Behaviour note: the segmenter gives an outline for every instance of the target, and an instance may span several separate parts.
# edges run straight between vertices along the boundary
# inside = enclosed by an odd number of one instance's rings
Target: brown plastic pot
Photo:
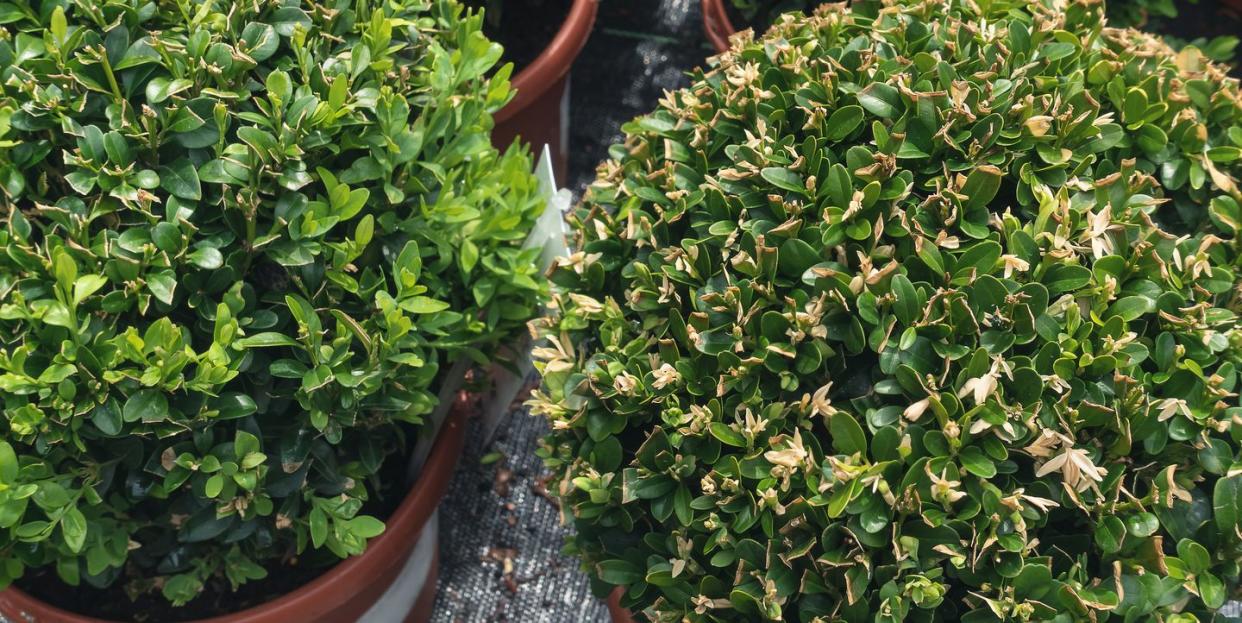
[[[623,594],[623,589],[619,587],[610,594],[606,604],[608,609],[613,623],[637,623],[636,619],[632,615],[629,610],[621,606],[620,599]]]
[[[531,64],[520,71],[511,81],[517,95],[496,114],[492,140],[498,148],[505,149],[517,138],[532,145],[537,154],[544,144],[549,146],[558,183],[566,179],[567,169],[569,107],[569,71],[586,42],[595,22],[599,0],[574,0],[571,10],[551,43]]]
[[[707,37],[717,52],[722,53],[730,49],[729,38],[736,33],[736,29],[729,18],[725,8],[725,0],[702,0],[702,13],[705,32]]]
[[[389,587],[407,562],[422,530],[443,497],[462,451],[468,407],[458,400],[445,421],[421,474],[405,499],[387,521],[384,533],[370,542],[365,552],[342,562],[304,586],[267,603],[235,613],[197,621],[193,623],[341,623],[357,621]],[[0,615],[9,620],[27,623],[109,623],[103,620],[72,613],[44,602],[14,587],[0,591]],[[428,620],[435,595],[438,555],[432,565],[421,593],[406,623],[422,623]]]

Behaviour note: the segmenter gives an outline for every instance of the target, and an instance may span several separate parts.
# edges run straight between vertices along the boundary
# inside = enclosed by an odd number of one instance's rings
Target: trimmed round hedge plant
[[[545,287],[535,280],[534,250],[519,247],[543,205],[524,150],[499,153],[490,145],[491,114],[509,100],[508,67],[488,77],[502,51],[481,34],[481,19],[452,0],[330,1],[325,3],[119,0],[99,3],[22,1],[0,4],[0,249],[0,388],[5,408],[0,445],[0,586],[33,568],[52,567],[67,584],[123,587],[131,596],[159,590],[175,604],[265,576],[269,568],[293,557],[328,560],[360,553],[384,525],[364,509],[379,499],[400,500],[406,490],[400,457],[407,452],[451,362],[464,356],[479,359],[524,327]]]
[[[543,387],[530,404],[552,422],[543,457],[558,478],[563,511],[577,529],[568,549],[582,558],[600,593],[622,586],[622,604],[654,621],[1206,621],[1237,590],[1242,549],[1242,411],[1239,407],[1242,109],[1238,83],[1192,49],[1177,54],[1151,35],[1106,27],[1095,0],[891,1],[824,6],[807,18],[784,17],[762,40],[739,43],[651,114],[633,121],[574,219],[578,251],[556,268],[553,315],[540,323]]]

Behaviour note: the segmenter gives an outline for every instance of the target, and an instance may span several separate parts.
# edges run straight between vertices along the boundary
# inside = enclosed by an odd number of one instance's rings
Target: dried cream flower
[[[930,398],[924,398],[908,406],[903,412],[903,416],[911,422],[918,421],[930,405]]]
[[[1191,413],[1188,405],[1184,399],[1167,398],[1159,402],[1160,412],[1158,416],[1158,421],[1163,422],[1168,420],[1177,414],[1181,414],[1190,417]]]
[[[1056,471],[1060,470],[1066,483],[1078,491],[1084,491],[1101,482],[1108,471],[1095,465],[1086,451],[1082,449],[1071,447],[1067,443],[1064,450],[1043,465],[1036,473],[1039,478]]]
[[[816,414],[829,417],[837,413],[837,409],[831,405],[831,401],[827,397],[833,383],[829,382],[816,390],[812,397],[812,405]]]
[[[976,405],[982,404],[992,394],[996,391],[999,385],[998,381],[1002,373],[1008,378],[1012,380],[1012,370],[1009,364],[997,355],[993,360],[990,370],[982,376],[967,380],[959,390],[958,398],[971,394]]]
[[[793,469],[805,466],[809,454],[802,442],[799,429],[795,429],[793,437],[781,436],[773,440],[774,445],[783,437],[787,445],[784,449],[768,451],[764,454],[764,458],[771,463]]]
[[[1111,205],[1107,205],[1097,213],[1087,212],[1088,228],[1082,235],[1082,241],[1090,243],[1093,255],[1097,259],[1113,253],[1114,245],[1110,232],[1120,230],[1120,226],[1112,224]]]
[[[603,305],[598,301],[588,296],[574,293],[570,293],[570,298],[579,310],[589,314],[599,313],[603,311]]]
[[[614,379],[614,388],[620,393],[624,395],[631,395],[638,383],[639,379],[628,372],[623,372]]]
[[[1036,440],[1023,449],[1032,456],[1040,458],[1046,458],[1052,456],[1053,452],[1061,443],[1066,442],[1072,446],[1073,441],[1054,431],[1047,429],[1043,429]]]
[[[1041,375],[1041,379],[1047,386],[1058,394],[1061,394],[1070,389],[1070,385],[1055,373],[1050,375]]]
[[[1050,116],[1041,115],[1028,118],[1023,124],[1033,137],[1041,137],[1046,135],[1052,124],[1053,118]]]
[[[779,502],[778,493],[772,487],[759,492],[760,499],[759,504],[760,508],[772,508],[777,515],[784,515],[786,508]]]
[[[957,489],[962,483],[957,480],[949,480],[945,478],[943,471],[939,476],[932,472],[929,465],[925,464],[924,469],[932,483],[931,489],[933,498],[946,505],[951,504],[965,497],[966,493]]]
[[[657,369],[653,371],[653,375],[654,379],[651,386],[656,389],[662,389],[671,384],[680,380],[680,376],[676,369],[668,363],[664,363]]]
[[[1053,500],[1024,494],[1018,491],[1022,501],[1039,510],[1046,513],[1052,508],[1059,507],[1059,504]]]
[[[970,393],[976,405],[984,403],[987,399],[998,388],[998,379],[993,373],[987,373],[982,376],[970,379],[965,382],[958,393],[958,397],[964,397]]]
[[[1004,277],[1009,278],[1016,272],[1025,272],[1029,270],[1030,266],[1029,262],[1010,254],[1006,254],[1001,257],[1004,264]]]

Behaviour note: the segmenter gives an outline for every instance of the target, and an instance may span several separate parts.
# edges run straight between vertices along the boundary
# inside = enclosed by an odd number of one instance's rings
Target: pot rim
[[[705,34],[718,53],[724,53],[730,49],[730,38],[738,31],[731,21],[724,6],[724,0],[702,0],[702,12]]]
[[[454,404],[438,435],[425,467],[402,502],[385,523],[385,532],[370,541],[364,553],[342,561],[310,582],[275,599],[247,609],[206,619],[196,619],[186,623],[273,623],[304,620],[306,612],[323,611],[323,604],[337,605],[372,586],[376,580],[374,576],[410,552],[417,537],[445,494],[463,448],[469,408],[460,397]],[[118,623],[66,611],[36,598],[13,586],[0,592],[0,606],[38,614],[40,621],[56,621],[60,623]]]
[[[574,61],[584,47],[593,27],[598,9],[599,0],[574,0],[572,7],[554,38],[538,57],[512,79],[510,87],[517,91],[515,97],[497,112],[494,118],[497,125],[509,120],[531,105],[569,73]]]
[[[620,601],[625,592],[623,587],[618,586],[609,595],[606,601],[606,605],[613,623],[638,623],[630,611],[622,606]]]

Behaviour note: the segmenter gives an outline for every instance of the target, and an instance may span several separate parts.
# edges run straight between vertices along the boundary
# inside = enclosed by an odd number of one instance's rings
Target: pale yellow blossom
[[[930,404],[930,398],[924,398],[908,406],[903,412],[903,416],[908,420],[912,422],[917,421],[921,418]]]
[[[1188,404],[1182,399],[1167,398],[1158,403],[1160,410],[1157,420],[1163,422],[1168,420],[1179,413],[1190,418],[1191,414]]]
[[[676,369],[668,363],[664,363],[657,369],[653,371],[653,376],[652,387],[656,389],[662,389],[671,384],[675,383],[680,380],[680,376]]]
[[[767,451],[763,457],[770,463],[793,469],[802,467],[806,464],[809,453],[803,444],[799,429],[795,429],[792,437],[784,436],[784,441],[787,445],[783,449]],[[774,443],[778,442],[774,438]]]
[[[639,380],[628,372],[624,372],[614,378],[614,388],[620,393],[624,395],[628,395],[632,394]]]
[[[1030,268],[1030,263],[1012,254],[1008,254],[1001,256],[1004,266],[1004,278],[1011,278],[1014,272],[1022,273],[1027,272]]]
[[[1056,471],[1061,471],[1063,478],[1068,485],[1079,491],[1083,491],[1103,481],[1103,477],[1107,474],[1107,470],[1095,465],[1086,451],[1082,449],[1071,447],[1067,443],[1062,452],[1046,462],[1036,473],[1039,478]]]
[[[944,504],[951,504],[965,497],[966,493],[957,489],[962,483],[957,480],[947,480],[943,471],[939,476],[932,472],[929,465],[925,464],[924,469],[932,483],[931,490],[933,498]]]

